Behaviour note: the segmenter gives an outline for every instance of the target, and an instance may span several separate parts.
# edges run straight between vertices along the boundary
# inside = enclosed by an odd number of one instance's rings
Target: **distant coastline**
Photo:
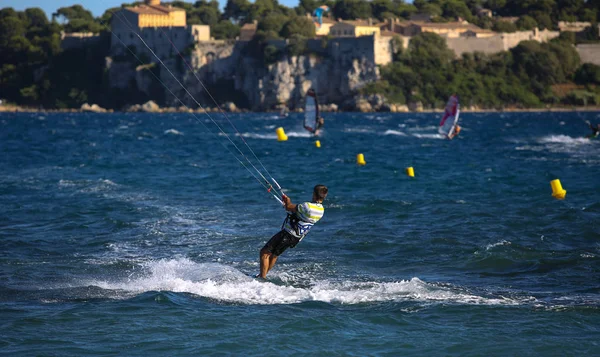
[[[106,113],[130,113],[135,112],[158,113],[199,113],[210,112],[208,113],[220,112],[219,108],[214,108],[198,109],[194,110],[185,108],[159,108],[151,111],[139,110],[112,110],[112,109],[97,111],[74,108],[56,109],[49,109],[12,105],[0,105],[0,113],[81,113],[85,112]],[[600,111],[600,106],[555,106],[544,108],[515,108],[509,107],[502,109],[464,108],[460,109],[462,113],[484,113],[488,112],[492,113],[507,112],[567,112],[582,111],[580,112]],[[444,109],[424,109],[416,111],[408,111],[403,113],[441,113]],[[223,110],[224,112],[247,113],[251,113],[254,111],[236,109],[232,110]],[[370,111],[370,113],[384,113],[387,111]],[[347,112],[340,110],[338,111],[322,111],[325,112]],[[265,112],[274,113],[279,113],[275,110]],[[302,113],[301,109],[293,112]]]

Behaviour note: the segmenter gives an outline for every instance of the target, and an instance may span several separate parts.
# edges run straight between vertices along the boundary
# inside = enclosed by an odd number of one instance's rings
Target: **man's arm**
[[[284,194],[282,197],[282,202],[283,200],[285,210],[290,212],[295,213],[297,212],[297,204],[294,204],[292,203],[290,198]]]

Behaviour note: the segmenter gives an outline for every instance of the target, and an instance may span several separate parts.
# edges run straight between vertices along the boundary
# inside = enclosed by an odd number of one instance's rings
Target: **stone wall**
[[[591,63],[600,66],[600,44],[581,44],[577,46],[577,50],[580,56],[582,63]]]
[[[330,39],[328,45],[328,53],[334,60],[344,64],[350,63],[355,59],[363,59],[372,63],[376,63],[375,58],[375,36],[362,36],[357,38],[345,38],[343,37]]]
[[[512,33],[502,33],[504,44],[504,50],[508,50],[512,48],[517,46],[521,41],[531,40],[541,42],[546,42],[550,40],[559,36],[560,32],[556,31],[542,30],[535,29],[531,31],[523,31]]]
[[[392,37],[386,36],[380,36],[378,35],[373,37],[374,45],[374,52],[375,64],[380,65],[385,65],[393,61],[392,55],[394,51],[392,40]]]
[[[99,41],[102,36],[97,34],[91,33],[66,33],[61,30],[61,49],[66,50],[76,48],[82,48],[93,45]]]
[[[512,33],[500,33],[494,36],[483,38],[466,37],[462,38],[446,38],[448,47],[455,52],[458,57],[464,53],[481,52],[488,54],[496,53],[503,51],[507,51],[515,47],[522,41],[532,40],[540,42],[546,42],[554,38],[559,36],[560,32],[544,30],[542,31],[536,30],[531,31],[524,31]]]
[[[485,38],[466,37],[464,38],[447,38],[446,41],[449,49],[453,50],[459,58],[463,53],[482,52],[488,54],[496,53],[505,50],[505,45],[502,36],[498,35],[493,37]]]
[[[135,47],[137,55],[145,54],[153,63],[157,61],[152,52],[162,59],[177,55],[177,51],[183,52],[191,48],[193,44],[204,40],[208,40],[210,36],[209,26],[205,25],[190,25],[192,26],[180,27],[150,28],[135,29],[135,32],[129,28],[119,27],[113,28],[113,36],[111,40],[111,55],[117,55],[127,53],[126,47]],[[140,36],[146,44],[142,43]]]

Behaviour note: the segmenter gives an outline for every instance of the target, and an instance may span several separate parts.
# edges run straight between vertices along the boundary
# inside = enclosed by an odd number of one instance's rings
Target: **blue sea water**
[[[586,120],[600,123],[600,112],[468,113],[462,116],[463,130],[454,141],[445,140],[435,132],[440,114],[328,114],[319,149],[302,129],[300,113],[281,120],[274,114],[231,114],[235,130],[221,114],[210,114],[229,136],[220,133],[208,116],[201,114],[100,114],[41,113],[0,114],[0,354],[14,356],[117,355],[140,356],[239,355],[412,356],[563,356],[600,355],[600,140],[588,140]],[[324,217],[298,246],[285,252],[264,283],[248,276],[258,272],[258,251],[279,228],[286,214],[276,200],[263,189],[252,166],[239,164],[247,158],[262,170],[254,154],[295,203],[310,199],[312,187],[320,182],[330,187]],[[550,181],[559,178],[568,195],[562,201],[552,198]],[[290,140],[278,143],[274,131],[284,126]],[[364,153],[367,166],[356,166],[356,154]],[[414,166],[415,178],[406,177],[405,167]]]

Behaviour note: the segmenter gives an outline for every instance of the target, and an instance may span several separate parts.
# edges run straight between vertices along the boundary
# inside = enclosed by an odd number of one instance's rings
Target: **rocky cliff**
[[[366,37],[364,46],[345,46],[333,43],[316,53],[299,56],[282,56],[278,62],[266,65],[263,60],[249,55],[246,47],[248,43],[237,42],[229,44],[215,41],[196,45],[195,49],[183,59],[178,56],[162,59],[167,68],[157,64],[153,71],[165,85],[162,105],[173,106],[181,105],[169,90],[192,108],[198,107],[196,101],[203,106],[215,107],[214,101],[208,96],[209,92],[220,105],[229,101],[234,102],[239,107],[257,111],[274,110],[284,105],[292,110],[303,107],[305,94],[310,87],[315,88],[322,104],[335,104],[343,109],[353,110],[357,108],[355,96],[364,85],[379,78],[379,71],[372,58],[364,48],[374,41],[372,37]],[[152,82],[157,82],[149,71],[149,66],[129,65],[114,62],[109,59],[107,63],[108,76],[111,86],[121,88],[134,88],[141,93],[148,94],[153,93]],[[194,99],[176,81],[181,82]],[[177,81],[169,72],[173,73]]]

